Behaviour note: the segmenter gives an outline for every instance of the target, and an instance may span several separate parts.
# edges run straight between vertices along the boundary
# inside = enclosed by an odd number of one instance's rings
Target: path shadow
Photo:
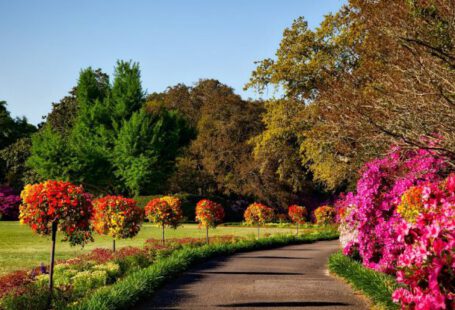
[[[295,248],[286,248],[286,251],[317,251],[317,249],[313,249],[309,248],[311,249]]]
[[[180,309],[182,308],[175,306],[182,300],[193,297],[185,288],[193,283],[202,281],[202,280],[209,275],[204,275],[202,271],[211,268],[216,268],[223,265],[227,258],[228,257],[220,257],[201,263],[181,274],[175,275],[174,279],[168,279],[167,283],[157,288],[156,292],[152,292],[151,298],[145,298],[139,303],[135,305],[132,309],[138,309],[142,310],[149,309]]]
[[[240,271],[201,271],[200,274],[214,274],[233,275],[304,275],[303,273],[283,272],[258,272]]]
[[[339,302],[328,302],[311,301],[307,302],[257,302],[237,303],[217,305],[217,307],[236,308],[251,308],[249,307],[265,308],[296,307],[321,307],[344,306],[349,306],[350,304]]]
[[[297,257],[279,256],[238,256],[235,258],[247,258],[256,259],[254,258],[263,259],[291,259],[289,260],[295,259],[297,260],[310,259],[306,257]]]

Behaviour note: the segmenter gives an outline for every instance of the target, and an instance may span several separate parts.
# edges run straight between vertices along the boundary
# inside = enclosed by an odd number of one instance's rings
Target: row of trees
[[[69,182],[49,180],[45,182],[27,185],[21,193],[22,203],[20,207],[20,222],[28,225],[39,235],[51,235],[52,243],[50,271],[50,290],[53,291],[53,275],[56,239],[58,229],[64,234],[64,240],[73,245],[84,245],[89,242],[93,241],[92,230],[102,235],[107,235],[113,237],[113,251],[115,251],[115,240],[135,237],[140,229],[144,216],[152,222],[162,226],[162,242],[165,246],[165,227],[177,228],[180,224],[182,219],[181,203],[179,199],[171,196],[156,198],[149,201],[144,210],[138,207],[136,201],[133,199],[110,195],[92,200],[91,195],[86,192],[82,186],[76,186]],[[206,239],[209,244],[209,227],[215,227],[224,220],[224,209],[219,203],[204,199],[197,203],[196,210],[196,219],[202,227],[206,228]],[[274,216],[274,209],[259,203],[253,203],[246,210],[244,215],[246,223],[258,226],[258,239],[260,226],[272,220]],[[289,208],[289,217],[298,225],[305,222],[307,212],[304,207],[294,205]]]

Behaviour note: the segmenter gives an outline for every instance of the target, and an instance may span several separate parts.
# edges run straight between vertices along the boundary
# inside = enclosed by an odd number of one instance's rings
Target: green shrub
[[[152,264],[152,259],[150,258],[155,256],[151,252],[149,257],[146,255],[141,254],[124,257],[124,258],[116,260],[114,261],[118,264],[120,268],[120,272],[122,275],[136,270],[139,269],[147,267],[151,264]]]
[[[113,283],[122,273],[122,271],[119,264],[118,263],[110,262],[106,262],[108,263],[93,266],[92,270],[99,271],[105,271],[107,274],[107,283]]]
[[[95,288],[103,286],[107,284],[108,274],[105,270],[90,271],[83,271],[78,273],[71,279],[74,290],[77,293],[83,293]]]
[[[383,273],[380,273],[365,267],[360,263],[338,252],[329,258],[329,271],[343,278],[356,289],[360,291],[370,298],[375,305],[387,309],[399,309],[398,305],[392,302],[392,292],[398,287],[396,280],[392,277]]]

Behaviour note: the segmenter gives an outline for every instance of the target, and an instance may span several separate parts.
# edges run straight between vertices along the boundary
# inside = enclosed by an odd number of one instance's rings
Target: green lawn
[[[41,262],[48,263],[51,242],[50,238],[37,236],[28,226],[19,224],[19,222],[0,222],[0,274],[4,274],[13,270],[24,269],[40,265]],[[79,255],[95,248],[106,247],[111,249],[112,243],[112,238],[101,236],[94,234],[95,242],[88,244],[82,250],[80,246],[75,247],[71,247],[66,243],[62,242],[58,242],[56,246],[56,259],[62,259],[72,257]],[[117,248],[125,246],[143,246],[146,239],[153,238],[161,238],[161,229],[151,224],[146,223],[142,227],[141,231],[135,238],[131,239],[117,241]],[[197,224],[185,224],[176,230],[170,229],[166,229],[166,237],[205,237],[205,231],[198,228]],[[231,235],[244,236],[257,233],[256,228],[244,227],[219,227],[210,231],[210,235]],[[269,234],[295,232],[294,228],[262,228],[260,234],[271,233]],[[62,239],[62,235],[57,235],[58,240]]]

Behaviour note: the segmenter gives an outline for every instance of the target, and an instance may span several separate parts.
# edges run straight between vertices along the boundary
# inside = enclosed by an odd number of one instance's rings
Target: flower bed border
[[[329,257],[329,272],[336,275],[347,281],[351,287],[365,295],[376,307],[383,309],[399,309],[399,305],[398,305],[392,301],[392,294],[398,286],[397,282],[392,276],[381,273],[365,267],[360,263],[344,255],[340,252],[337,252]]]
[[[196,264],[218,256],[222,256],[231,255],[235,253],[280,247],[286,245],[308,243],[325,240],[333,240],[338,238],[338,232],[334,231],[324,231],[299,236],[287,235],[282,235],[256,240],[248,239],[239,241],[235,243],[205,245],[201,247],[177,250],[168,256],[157,261],[151,266],[132,273],[121,280],[110,286],[101,288],[72,307],[72,309],[102,310],[123,309],[127,309],[136,304],[145,298],[149,298],[164,284]]]

